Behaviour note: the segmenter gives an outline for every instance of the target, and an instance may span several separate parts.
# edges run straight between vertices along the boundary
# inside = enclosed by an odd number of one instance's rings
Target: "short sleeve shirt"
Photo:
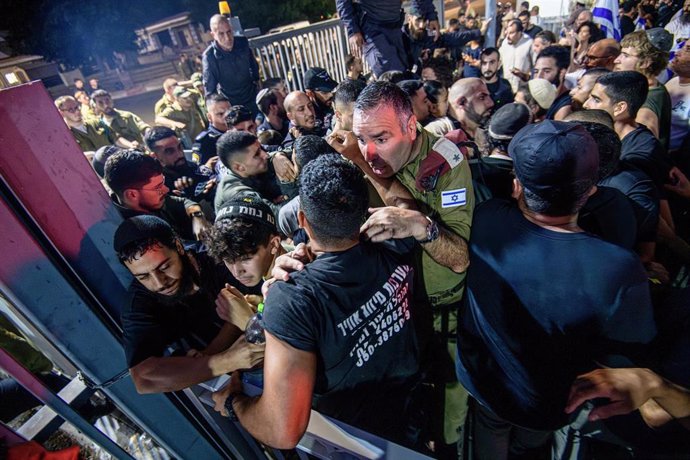
[[[614,188],[623,193],[631,202],[636,219],[637,237],[637,242],[654,242],[656,239],[659,215],[659,196],[656,186],[648,175],[633,166],[623,165],[620,171],[601,180],[599,185]]]
[[[289,281],[274,283],[265,299],[264,328],[277,338],[300,350],[317,354],[317,367],[314,391],[316,397],[314,407],[326,414],[360,427],[370,427],[377,422],[374,410],[396,411],[403,405],[400,399],[387,394],[387,390],[405,384],[418,370],[418,346],[413,324],[414,276],[410,252],[416,244],[412,239],[390,241],[381,244],[361,243],[345,251],[323,254],[299,272],[291,274]]]
[[[637,128],[626,135],[621,141],[621,162],[632,165],[644,172],[653,180],[661,196],[665,196],[665,191],[663,184],[667,182],[672,164],[660,142],[648,128],[639,123]]]
[[[569,423],[564,409],[570,387],[577,376],[602,364],[617,367],[638,367],[649,363],[643,360],[656,331],[646,272],[636,254],[586,233],[562,233],[543,228],[527,220],[516,204],[501,200],[488,200],[477,207],[472,238],[470,242],[470,263],[465,300],[459,316],[457,373],[462,384],[471,394],[500,417],[512,423],[535,430],[554,430]]]
[[[672,105],[670,96],[664,85],[658,85],[649,89],[648,95],[646,100],[642,107],[651,110],[657,116],[659,129],[659,140],[664,151],[668,150],[670,136]]]

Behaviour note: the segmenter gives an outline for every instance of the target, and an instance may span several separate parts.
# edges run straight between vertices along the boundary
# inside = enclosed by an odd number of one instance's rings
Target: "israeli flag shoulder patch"
[[[466,205],[467,199],[467,188],[461,188],[461,189],[442,191],[442,208],[462,206]]]

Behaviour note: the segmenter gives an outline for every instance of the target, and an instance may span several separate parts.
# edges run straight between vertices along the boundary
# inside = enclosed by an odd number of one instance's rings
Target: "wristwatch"
[[[428,216],[425,216],[428,222],[426,229],[426,239],[418,241],[420,243],[425,244],[436,240],[439,236],[439,228],[437,223]]]

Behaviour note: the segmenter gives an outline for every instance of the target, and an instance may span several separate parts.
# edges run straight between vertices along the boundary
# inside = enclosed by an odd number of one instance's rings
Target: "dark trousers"
[[[377,77],[386,71],[395,70],[403,71],[407,70],[406,55],[402,35],[400,28],[384,28],[370,24],[365,21],[363,25],[363,35],[365,39],[365,43],[363,47],[363,55],[373,72]]]
[[[480,460],[500,460],[507,459],[511,456],[519,456],[525,454],[528,450],[540,448],[552,440],[552,431],[536,431],[516,426],[500,418],[478,403],[474,405],[473,442],[474,458]]]

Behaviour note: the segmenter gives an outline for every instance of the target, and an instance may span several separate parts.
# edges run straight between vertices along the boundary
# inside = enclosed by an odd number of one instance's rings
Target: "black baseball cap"
[[[176,237],[174,230],[168,222],[158,217],[151,215],[138,215],[125,220],[118,227],[114,235],[113,242],[114,249],[118,254],[127,246],[133,243],[149,239],[154,239],[162,241],[170,241]]]
[[[326,92],[331,92],[336,88],[337,84],[324,68],[312,67],[307,70],[304,75],[304,83],[305,89]]]
[[[513,161],[516,177],[525,188],[539,196],[546,197],[555,192],[563,191],[583,180],[596,181],[599,164],[598,145],[584,127],[575,123],[546,120],[540,123],[528,125],[517,133],[509,145],[508,151]]]

